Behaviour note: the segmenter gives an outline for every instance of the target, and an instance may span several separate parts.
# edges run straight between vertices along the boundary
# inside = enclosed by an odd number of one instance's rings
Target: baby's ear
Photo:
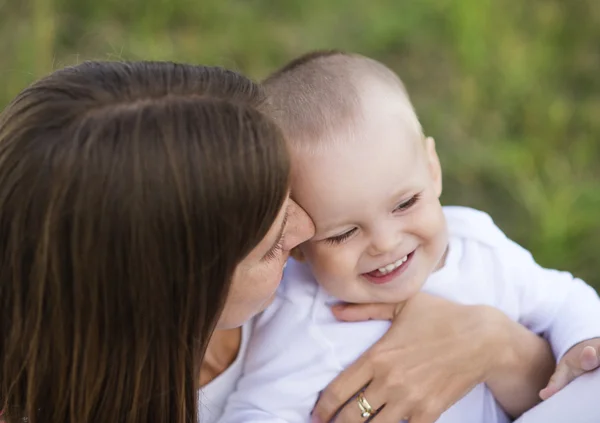
[[[429,167],[430,174],[432,178],[437,196],[440,197],[442,192],[442,174],[441,165],[437,153],[434,139],[431,137],[427,137],[425,141]]]
[[[299,247],[296,247],[291,250],[290,255],[291,257],[300,262],[303,262],[305,259],[304,255],[300,249]]]

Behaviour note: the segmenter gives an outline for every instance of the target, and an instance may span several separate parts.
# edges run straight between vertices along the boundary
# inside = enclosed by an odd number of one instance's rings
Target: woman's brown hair
[[[155,62],[90,62],[57,71],[26,89],[0,114],[0,407],[7,422],[134,423],[195,423],[199,367],[208,341],[223,306],[235,267],[268,232],[288,194],[289,162],[285,144],[277,128],[257,111],[263,96],[257,84],[236,73],[219,68]]]

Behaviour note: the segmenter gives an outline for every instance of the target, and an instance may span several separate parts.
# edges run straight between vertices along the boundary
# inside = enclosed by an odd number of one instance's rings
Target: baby
[[[336,52],[314,53],[297,59],[264,81],[271,98],[271,111],[289,140],[294,163],[292,194],[313,219],[317,234],[300,248],[304,261],[290,260],[276,299],[256,322],[245,365],[245,372],[229,402],[221,422],[306,422],[320,391],[385,333],[390,323],[373,321],[356,323],[338,322],[328,307],[334,302],[367,303],[401,303],[422,290],[464,304],[491,305],[549,341],[558,360],[570,353],[572,362],[597,359],[600,331],[600,302],[594,290],[568,273],[541,268],[527,251],[508,239],[486,214],[472,209],[441,206],[442,174],[433,139],[425,137],[405,89],[396,75],[382,64],[368,58]],[[438,423],[489,423],[510,421],[485,384],[480,384],[441,416]],[[367,420],[380,406],[367,389],[357,400],[357,411]]]

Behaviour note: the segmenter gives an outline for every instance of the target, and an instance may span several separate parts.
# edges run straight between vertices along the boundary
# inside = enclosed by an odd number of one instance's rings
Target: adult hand
[[[420,293],[402,305],[376,304],[335,306],[333,312],[339,320],[356,321],[371,319],[388,319],[393,321],[391,328],[384,337],[353,364],[337,377],[323,392],[313,412],[313,421],[344,423],[364,422],[356,399],[349,400],[365,387],[364,395],[373,410],[381,410],[368,421],[375,423],[395,423],[404,419],[414,423],[434,423],[444,411],[460,399],[476,385],[483,382],[510,361],[514,355],[510,347],[512,334],[506,328],[508,319],[499,311],[486,306],[464,306],[424,293]],[[539,390],[533,390],[535,396]]]

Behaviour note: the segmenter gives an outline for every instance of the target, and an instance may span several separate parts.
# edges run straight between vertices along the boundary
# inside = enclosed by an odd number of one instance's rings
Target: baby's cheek
[[[419,230],[420,237],[429,242],[438,242],[442,236],[443,237],[446,231],[446,224],[442,209],[440,206],[427,207],[427,212],[420,215],[417,223]]]
[[[346,273],[347,265],[345,262],[344,257],[329,251],[317,251],[314,257],[313,267],[314,271],[330,278],[335,278]]]
[[[353,278],[355,272],[356,262],[350,254],[345,254],[341,251],[336,251],[329,248],[322,248],[324,249],[314,251],[314,254],[311,254],[311,264],[314,274],[322,284],[340,284],[349,279]]]

